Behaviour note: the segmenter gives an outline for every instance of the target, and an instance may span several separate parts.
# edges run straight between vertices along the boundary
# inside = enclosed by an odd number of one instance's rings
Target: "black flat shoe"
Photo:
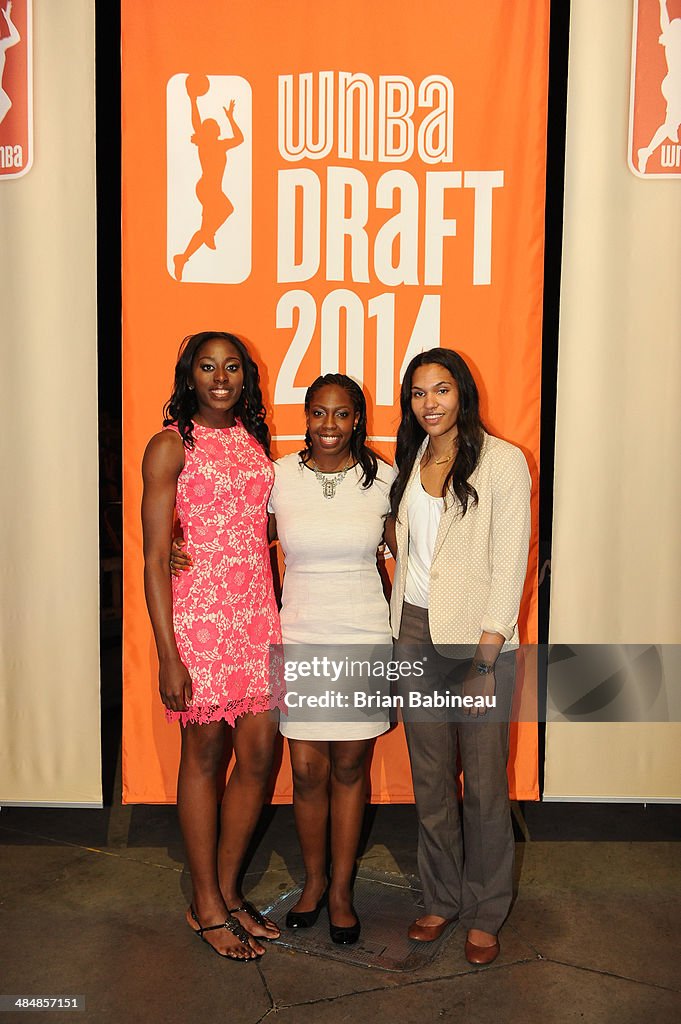
[[[329,920],[329,929],[332,942],[336,944],[352,944],[356,943],[359,937],[361,929],[361,924],[358,918],[356,923],[351,926],[341,927],[335,925]]]
[[[302,912],[292,910],[287,913],[285,921],[286,927],[290,929],[303,928],[310,928],[315,924],[323,907],[326,904],[327,896],[326,890],[320,898],[317,904],[313,910]]]

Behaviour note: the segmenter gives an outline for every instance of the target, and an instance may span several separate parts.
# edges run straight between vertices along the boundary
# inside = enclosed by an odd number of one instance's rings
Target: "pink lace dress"
[[[273,467],[257,442],[238,421],[233,428],[219,429],[193,425],[194,449],[185,449],[185,464],[177,483],[176,510],[194,568],[172,579],[174,630],[179,654],[193,681],[192,706],[185,712],[165,711],[168,721],[207,723],[225,719],[230,725],[242,714],[267,710],[276,705],[269,679],[269,645],[281,642],[279,619],[273,588],[267,533],[267,504],[274,477]]]

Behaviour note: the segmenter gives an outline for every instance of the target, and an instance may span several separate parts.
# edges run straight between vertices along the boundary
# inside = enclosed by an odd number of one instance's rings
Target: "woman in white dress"
[[[393,471],[366,446],[366,403],[361,388],[346,375],[328,374],[317,379],[307,391],[305,401],[307,428],[304,451],[281,458],[275,465],[275,481],[270,502],[286,564],[282,596],[281,625],[287,660],[296,651],[295,644],[321,645],[338,658],[360,645],[391,647],[389,612],[376,562],[377,550],[382,541]],[[314,923],[326,898],[328,903],[331,939],[339,944],[356,942],[361,926],[352,905],[352,881],[365,804],[367,762],[374,738],[389,729],[388,712],[379,712],[354,721],[352,712],[318,721],[292,707],[281,719],[280,730],[289,741],[294,785],[294,814],[306,872],[304,888],[297,903],[287,916],[287,927],[306,927]],[[330,819],[332,877],[327,889],[327,827]],[[341,686],[319,680],[319,690]]]
[[[318,645],[317,654],[341,658],[361,646],[389,652],[392,641],[388,607],[377,565],[377,552],[383,537],[393,471],[366,446],[366,400],[358,384],[343,374],[327,374],[316,379],[305,394],[306,425],[305,449],[277,461],[269,508],[273,518],[270,537],[278,536],[286,559],[281,612],[282,635],[286,659],[307,658],[310,650],[296,645]],[[372,712],[361,718],[358,712],[324,714],[313,720],[310,711],[291,706],[281,715],[280,730],[289,742],[294,788],[294,815],[305,868],[305,882],[299,899],[286,918],[288,928],[311,927],[327,901],[331,939],[340,945],[357,942],[361,926],[352,904],[352,886],[366,797],[367,764],[374,739],[389,728],[388,711]],[[343,681],[318,679],[318,692],[341,688]],[[189,563],[173,549],[173,566],[180,569]],[[330,834],[331,881],[327,877],[327,830]],[[291,689],[310,691],[309,678]]]

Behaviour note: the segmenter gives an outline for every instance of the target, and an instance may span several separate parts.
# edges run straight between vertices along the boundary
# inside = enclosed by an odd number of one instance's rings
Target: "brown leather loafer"
[[[465,955],[468,962],[477,965],[484,965],[492,963],[497,957],[500,951],[500,946],[498,938],[491,946],[479,946],[466,939],[465,948]]]
[[[422,942],[430,942],[434,941],[440,937],[448,926],[457,920],[457,917],[446,919],[438,925],[423,925],[414,920],[409,927],[407,933],[409,939]]]

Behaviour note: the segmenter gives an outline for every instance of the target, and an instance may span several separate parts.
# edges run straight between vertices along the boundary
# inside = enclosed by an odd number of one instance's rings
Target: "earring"
[[[194,390],[194,385],[190,384],[188,384],[188,390]]]

